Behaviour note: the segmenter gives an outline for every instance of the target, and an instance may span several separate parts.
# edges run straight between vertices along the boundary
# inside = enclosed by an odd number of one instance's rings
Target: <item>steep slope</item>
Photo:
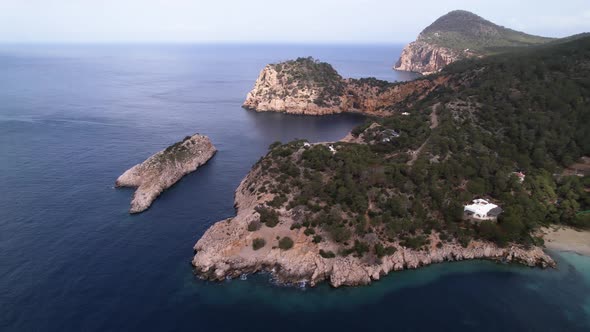
[[[421,32],[416,40],[405,47],[400,58],[393,69],[427,74],[437,72],[447,65],[460,59],[485,56],[508,49],[541,44],[551,41],[552,39],[527,34],[497,25],[474,14],[466,11],[456,10],[441,17]]]
[[[330,64],[313,59],[309,57],[268,65],[262,70],[253,88],[248,94],[243,107],[260,112],[271,111],[294,114],[317,115],[333,114],[345,112],[360,113],[369,115],[384,116],[391,114],[397,107],[398,103],[409,100],[409,95],[417,95],[425,94],[437,88],[445,78],[437,80],[417,80],[403,84],[394,84],[372,78],[362,79],[343,79]]]

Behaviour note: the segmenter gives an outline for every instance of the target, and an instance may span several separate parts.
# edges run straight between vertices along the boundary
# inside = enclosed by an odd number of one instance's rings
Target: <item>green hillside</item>
[[[506,48],[528,46],[540,44],[551,41],[552,39],[528,34],[503,27],[486,20],[479,16],[467,11],[457,10],[449,13],[441,17],[421,32],[418,40],[440,46],[462,51],[468,49],[479,53],[488,54]]]
[[[590,37],[564,43],[523,49],[517,52],[458,62],[449,66],[439,74],[425,78],[430,81],[443,77],[445,83],[425,96],[413,96],[407,101],[409,117],[394,111],[390,117],[371,120],[354,131],[359,141],[355,143],[335,143],[333,152],[326,144],[305,148],[302,141],[274,145],[269,153],[256,166],[274,175],[278,182],[260,184],[262,189],[251,188],[275,194],[275,198],[266,204],[268,209],[297,209],[302,221],[291,227],[307,227],[306,234],[322,242],[322,234],[341,245],[340,255],[373,253],[379,256],[397,241],[408,247],[419,248],[428,244],[428,236],[435,230],[443,241],[455,239],[465,246],[473,239],[486,239],[504,245],[509,243],[540,244],[533,234],[539,226],[556,223],[590,228],[590,218],[577,212],[590,209],[590,178],[561,175],[563,168],[590,152]],[[462,219],[463,205],[476,197],[484,197],[500,205],[504,211],[497,222],[472,223]],[[363,241],[367,236],[379,239],[380,243],[373,248]],[[516,170],[526,172],[526,179],[521,184],[513,174]],[[392,129],[400,134],[392,137]]]

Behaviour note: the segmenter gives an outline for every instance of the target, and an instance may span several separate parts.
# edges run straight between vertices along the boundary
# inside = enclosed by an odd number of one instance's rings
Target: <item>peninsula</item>
[[[207,136],[197,134],[185,137],[184,139],[153,155],[143,162],[134,166],[122,174],[116,181],[116,187],[136,187],[137,189],[133,195],[131,204],[130,213],[139,213],[149,208],[153,201],[165,190],[173,185],[185,175],[194,171],[200,166],[206,163],[216,153],[216,149]]]
[[[358,146],[342,142],[333,143],[338,152],[334,155],[328,151],[331,144],[310,144],[303,141],[296,141],[285,145],[277,145],[252,170],[239,186],[236,193],[237,216],[218,222],[208,229],[195,246],[196,253],[192,262],[198,275],[209,280],[222,280],[262,271],[269,271],[281,283],[315,285],[326,279],[332,287],[366,285],[393,271],[413,269],[435,263],[473,259],[488,259],[497,261],[521,263],[528,266],[555,267],[554,261],[537,246],[527,247],[513,243],[501,246],[486,240],[465,240],[445,230],[443,225],[437,226],[435,220],[422,224],[415,220],[402,219],[412,214],[411,210],[401,205],[399,214],[393,215],[385,205],[394,204],[398,198],[407,194],[386,193],[380,203],[372,192],[368,202],[358,196],[359,204],[376,205],[358,210],[344,196],[339,204],[322,196],[328,191],[319,189],[341,179],[317,164],[308,164],[320,153],[330,167],[339,162],[350,161]],[[317,190],[317,197],[310,190]]]
[[[441,17],[421,32],[416,40],[405,47],[399,59],[393,69],[420,73],[425,75],[437,72],[452,62],[468,58],[477,58],[511,50],[515,48],[538,45],[552,41],[554,39],[531,35],[497,25],[470,12],[461,10],[455,10]]]
[[[586,106],[590,103],[590,36],[571,41],[543,46],[452,64],[437,74],[406,83],[389,83],[367,78],[376,93],[365,98],[366,105],[380,105],[365,124],[356,128],[341,141],[329,143],[311,143],[304,140],[272,144],[267,155],[255,164],[236,192],[237,216],[215,223],[195,245],[196,253],[192,262],[199,277],[216,280],[267,270],[283,282],[304,282],[313,285],[326,279],[334,286],[367,284],[392,271],[426,265],[437,262],[467,259],[488,259],[521,263],[531,266],[553,266],[554,262],[542,249],[545,241],[535,232],[543,226],[555,224],[590,229],[590,216],[579,212],[590,209],[590,178],[562,171],[589,154],[590,114]],[[343,101],[339,97],[349,94],[345,84],[319,92],[314,87],[306,90],[322,96],[319,100],[309,99],[309,104],[327,109]],[[284,95],[262,96],[263,100],[290,101],[293,95],[307,99],[306,94],[286,90]],[[293,87],[306,87],[310,75],[295,79],[283,78]],[[406,92],[385,101],[378,96],[393,89]]]

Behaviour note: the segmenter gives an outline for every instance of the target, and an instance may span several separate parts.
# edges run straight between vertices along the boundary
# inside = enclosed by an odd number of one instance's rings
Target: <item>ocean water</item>
[[[273,45],[0,45],[0,301],[0,331],[260,331],[271,330],[294,331],[393,331],[435,330],[454,331],[588,331],[590,327],[590,258],[568,253],[554,253],[560,265],[556,270],[544,270],[482,262],[460,262],[395,273],[368,287],[332,289],[325,285],[310,289],[275,286],[267,275],[250,276],[246,279],[215,283],[195,279],[191,268],[192,246],[212,223],[233,215],[233,191],[272,141],[300,138],[319,141],[339,139],[365,118],[353,115],[309,117],[246,111],[240,106],[264,64],[309,55],[331,63],[345,77],[373,76],[391,81],[412,79],[412,75],[390,70],[403,45],[347,46]],[[207,164],[161,195],[147,212],[131,216],[127,212],[133,190],[112,188],[115,179],[128,168],[175,141],[196,131],[210,136],[220,152]]]

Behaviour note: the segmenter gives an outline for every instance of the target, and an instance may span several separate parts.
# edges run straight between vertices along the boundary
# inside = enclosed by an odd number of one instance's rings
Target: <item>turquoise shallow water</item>
[[[421,331],[588,331],[590,327],[590,259],[570,253],[557,254],[559,269],[544,270],[476,261],[434,265],[419,270],[394,273],[368,287],[332,289],[325,284],[311,290],[275,286],[265,274],[216,284],[194,278],[190,264],[193,245],[211,224],[234,214],[233,191],[272,141],[305,138],[315,141],[337,140],[365,119],[351,115],[312,117],[260,114],[243,110],[240,106],[264,64],[310,54],[333,64],[343,75],[353,77],[374,76],[390,80],[406,80],[412,76],[391,71],[391,66],[401,50],[401,45],[352,46],[266,45],[77,45],[14,46],[0,44],[0,189],[0,331],[302,331]],[[113,189],[114,180],[126,169],[173,142],[196,131],[209,135],[220,151],[206,166],[186,177],[160,197],[147,212],[132,216],[127,213],[132,191]]]

